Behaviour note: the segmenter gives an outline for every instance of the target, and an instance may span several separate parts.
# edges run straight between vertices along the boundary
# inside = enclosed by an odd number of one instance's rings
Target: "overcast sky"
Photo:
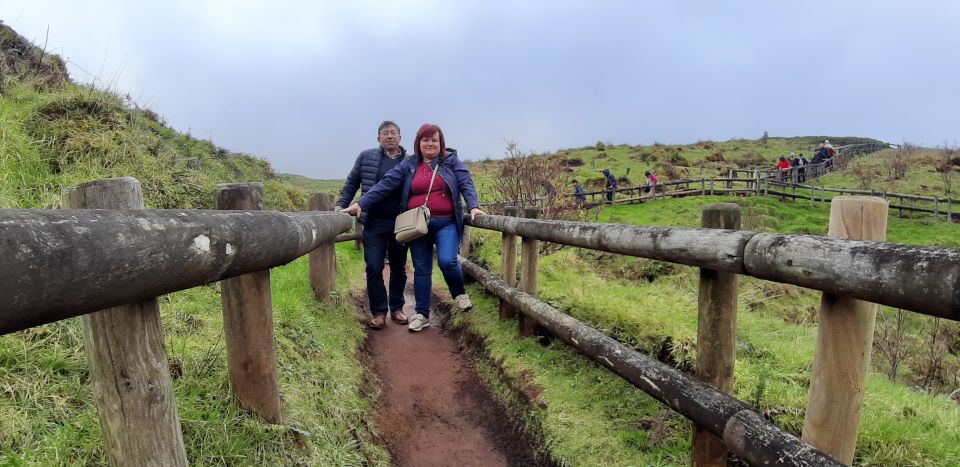
[[[0,0],[0,19],[41,46],[49,26],[49,49],[67,59],[74,80],[109,84],[159,113],[176,129],[213,140],[217,145],[268,159],[277,170],[319,178],[344,178],[360,149],[375,146],[376,127],[384,118],[399,122],[408,149],[418,126],[428,121],[442,126],[448,143],[468,159],[501,156],[506,138],[517,142],[521,149],[541,152],[602,142],[638,144],[694,142],[699,139],[757,138],[765,130],[774,136],[821,134],[867,136],[894,142],[906,140],[928,145],[960,141],[960,1],[726,1],[381,1],[233,1],[229,0],[101,1]]]

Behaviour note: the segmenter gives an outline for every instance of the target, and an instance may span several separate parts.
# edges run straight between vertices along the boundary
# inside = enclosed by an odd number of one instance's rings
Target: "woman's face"
[[[419,142],[421,155],[427,160],[431,160],[435,158],[439,155],[440,145],[439,133],[436,133],[431,136],[424,136]]]

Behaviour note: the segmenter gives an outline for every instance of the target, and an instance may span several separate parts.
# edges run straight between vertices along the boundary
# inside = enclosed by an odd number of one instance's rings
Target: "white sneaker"
[[[408,329],[413,332],[418,332],[425,328],[429,326],[429,319],[423,315],[419,313],[417,313],[409,320]]]
[[[470,310],[473,306],[471,301],[468,295],[465,293],[461,294],[454,298],[461,312],[465,312]]]

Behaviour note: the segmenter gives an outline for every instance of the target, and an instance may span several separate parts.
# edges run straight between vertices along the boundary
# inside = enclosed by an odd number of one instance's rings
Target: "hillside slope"
[[[0,22],[0,208],[42,208],[59,207],[62,187],[91,180],[119,176],[134,176],[143,183],[147,208],[212,208],[211,190],[217,183],[240,182],[263,182],[266,188],[268,210],[299,210],[305,206],[306,191],[281,180],[267,161],[245,154],[228,151],[210,142],[179,133],[167,126],[155,112],[141,108],[129,98],[70,82],[61,58],[46,54]]]

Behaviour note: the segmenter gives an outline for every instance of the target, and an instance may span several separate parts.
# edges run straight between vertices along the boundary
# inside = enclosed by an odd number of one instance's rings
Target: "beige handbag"
[[[437,164],[432,173],[431,180],[426,197],[422,206],[407,210],[396,217],[394,234],[397,241],[402,243],[406,243],[426,235],[428,231],[428,224],[431,218],[430,211],[427,205],[432,187],[441,161],[437,161]]]

